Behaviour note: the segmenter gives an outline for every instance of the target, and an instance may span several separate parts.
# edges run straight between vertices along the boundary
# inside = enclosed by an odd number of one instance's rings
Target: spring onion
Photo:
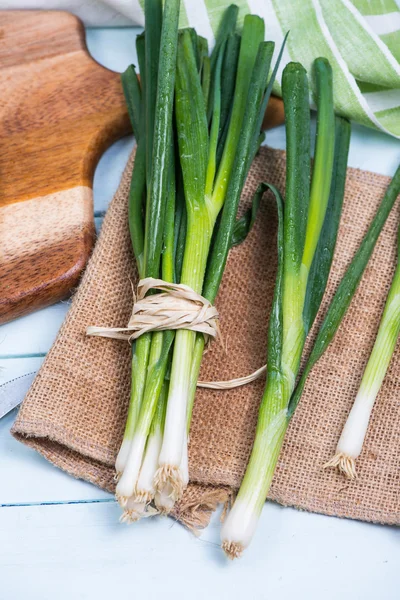
[[[258,117],[263,103],[273,49],[272,43],[262,41],[264,36],[264,24],[260,18],[250,15],[245,17],[237,67],[236,82],[231,114],[225,116],[227,123],[221,124],[221,71],[226,42],[217,45],[218,55],[213,63],[213,93],[209,96],[213,103],[211,123],[209,133],[207,127],[207,115],[200,82],[196,71],[189,37],[183,33],[180,40],[176,94],[177,134],[186,202],[187,230],[181,277],[181,281],[207,297],[207,283],[213,267],[208,255],[217,218],[229,195],[228,188],[236,182],[236,191],[230,199],[231,211],[236,220],[237,204],[250,162],[246,159],[252,150],[252,144],[259,121]],[[156,486],[161,494],[165,488],[170,489],[174,500],[181,498],[186,482],[182,476],[180,465],[187,455],[184,441],[187,435],[187,427],[190,422],[193,388],[201,358],[203,341],[191,331],[183,330],[176,333],[171,369],[171,375],[163,442],[160,454]],[[224,220],[223,211],[216,236],[225,235],[230,241],[231,235],[230,221]],[[243,152],[242,168],[235,168],[238,152]],[[219,264],[224,266],[226,257],[223,252],[219,257]],[[218,135],[227,127],[226,137]],[[217,151],[222,139],[223,151]],[[247,140],[242,139],[244,130],[247,135]]]
[[[286,118],[287,154],[286,197],[284,205],[278,193],[275,194],[278,208],[278,270],[268,335],[267,380],[261,404],[253,448],[243,481],[234,504],[223,525],[221,535],[223,548],[230,558],[240,556],[253,537],[259,516],[270,486],[288,424],[288,412],[312,315],[321,302],[332,260],[321,260],[322,253],[332,258],[340,216],[336,206],[342,202],[345,172],[337,167],[343,155],[347,158],[349,136],[337,134],[343,129],[348,132],[349,124],[341,119],[335,119],[333,108],[332,72],[329,62],[322,57],[313,62],[316,83],[317,125],[314,166],[310,185],[310,117],[307,73],[299,63],[289,63],[283,71],[282,87]],[[321,265],[318,273],[313,266],[315,262]],[[333,176],[338,173],[341,183]]]
[[[171,154],[173,150],[172,131],[172,123],[176,62],[178,21],[180,4],[180,0],[171,0],[166,4],[161,20],[160,15],[162,4],[161,0],[146,0],[145,6],[146,22],[144,50],[140,41],[139,60],[145,63],[144,88],[139,119],[146,123],[146,148],[151,144],[152,148],[151,156],[146,149],[146,193],[143,257],[139,259],[133,243],[140,277],[158,277],[159,273],[164,231],[165,204],[168,194]],[[117,496],[123,498],[123,504],[132,495],[135,479],[132,484],[126,469],[129,462],[129,469],[135,474],[140,468],[148,432],[142,433],[136,431],[146,382],[146,375],[150,354],[152,335],[144,334],[137,341],[132,353],[131,395],[124,437],[116,462],[116,470],[119,481],[117,487]],[[130,231],[139,227],[142,221],[140,210],[129,212]],[[157,89],[154,91],[154,78],[148,77],[148,73],[157,73]],[[126,95],[127,103],[134,112],[135,106]],[[133,172],[132,185],[136,177]],[[149,115],[153,115],[152,123]]]
[[[398,235],[397,264],[382,316],[374,346],[364,372],[359,390],[344,427],[337,446],[335,456],[327,463],[326,467],[336,467],[351,480],[356,477],[355,461],[361,453],[373,407],[392,358],[400,331],[400,228]],[[392,199],[396,197],[400,190],[400,166],[391,183],[387,193],[390,205]]]

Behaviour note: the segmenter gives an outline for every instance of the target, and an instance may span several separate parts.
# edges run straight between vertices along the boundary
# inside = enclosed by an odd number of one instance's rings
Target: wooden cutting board
[[[84,28],[79,20],[69,13],[54,11],[1,11],[0,30],[0,324],[65,298],[77,284],[94,242],[94,229],[92,183],[94,170],[101,155],[110,144],[130,131],[119,75],[101,66],[91,58],[86,48]],[[273,98],[266,115],[267,125],[272,126],[283,121],[282,101]]]
[[[129,124],[118,74],[103,68],[90,57],[86,49],[84,28],[78,19],[66,12],[3,11],[0,20],[0,288],[0,322],[4,322],[65,297],[76,284],[89,255],[94,239],[92,180],[96,164],[103,151],[114,141],[129,131]]]

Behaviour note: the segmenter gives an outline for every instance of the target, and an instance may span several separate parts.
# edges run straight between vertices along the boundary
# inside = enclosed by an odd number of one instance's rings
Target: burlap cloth
[[[127,224],[127,199],[132,163],[131,159],[105,218],[99,239],[65,321],[23,404],[12,430],[14,436],[69,473],[110,491],[114,490],[113,463],[122,438],[128,404],[130,380],[130,347],[126,342],[85,337],[87,325],[122,326],[127,322],[132,308],[131,279],[136,280]],[[373,344],[395,263],[398,205],[389,217],[358,291],[334,341],[309,378],[301,403],[290,425],[270,492],[270,498],[282,504],[326,514],[391,524],[400,523],[399,487],[400,435],[400,358],[397,350],[376,404],[362,454],[357,463],[359,478],[349,483],[333,470],[323,470],[322,466],[333,454],[342,428],[357,391],[362,373]],[[267,324],[276,272],[276,215],[274,201],[266,196],[254,229],[244,243],[231,251],[217,303],[221,316],[221,326],[227,350],[215,341],[203,362],[201,378],[208,380],[228,379],[246,375],[264,364],[266,355]],[[229,391],[197,390],[190,440],[190,486],[175,514],[180,520],[194,527],[206,524],[211,510],[240,484],[251,448],[264,380]],[[349,168],[344,207],[336,253],[329,284],[320,313],[320,319],[344,271],[352,257],[389,183],[389,178]],[[275,183],[284,193],[285,171],[285,153],[264,148],[254,162],[243,195],[243,206],[248,203],[258,183],[263,180]]]

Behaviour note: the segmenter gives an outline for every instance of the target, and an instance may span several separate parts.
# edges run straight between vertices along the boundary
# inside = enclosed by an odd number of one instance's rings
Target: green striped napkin
[[[400,9],[394,0],[238,0],[234,3],[240,7],[240,22],[246,13],[258,14],[265,19],[267,39],[275,41],[277,53],[286,32],[290,32],[274,91],[279,95],[282,70],[288,61],[299,61],[310,71],[313,60],[319,56],[326,56],[331,62],[334,72],[335,106],[337,112],[361,124],[379,129],[400,138]],[[224,0],[182,0],[180,26],[192,26],[212,44],[222,13],[231,2]],[[144,19],[143,8],[144,0],[132,0],[131,14],[135,14],[137,24],[143,25]]]

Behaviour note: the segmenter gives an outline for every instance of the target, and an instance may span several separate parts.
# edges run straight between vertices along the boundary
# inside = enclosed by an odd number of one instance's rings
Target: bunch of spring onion
[[[400,331],[400,230],[399,228],[397,244],[397,264],[382,316],[376,339],[371,354],[364,372],[359,390],[344,427],[337,446],[335,456],[327,463],[326,467],[336,467],[350,479],[356,478],[355,462],[361,453],[373,407],[392,358]],[[388,192],[389,196],[395,198],[400,189],[400,166],[393,179]]]
[[[335,118],[333,106],[332,73],[329,62],[322,57],[313,62],[316,88],[317,120],[314,167],[310,178],[310,119],[308,79],[305,69],[299,63],[289,63],[283,71],[282,86],[286,123],[287,155],[285,204],[278,197],[278,269],[268,335],[267,380],[261,404],[254,445],[244,478],[235,502],[223,525],[221,533],[223,548],[230,558],[238,557],[248,545],[255,531],[257,521],[268,492],[288,424],[291,398],[294,390],[306,339],[319,307],[325,290],[332,260],[341,213],[349,142],[349,123],[341,118]]]
[[[286,196],[285,205],[278,201],[278,270],[268,335],[267,381],[260,408],[254,445],[243,481],[233,506],[222,527],[221,536],[223,548],[230,558],[240,556],[253,537],[259,517],[271,483],[288,424],[299,402],[309,373],[331,342],[356,291],[380,233],[400,190],[400,168],[396,173],[360,246],[339,285],[318,332],[308,359],[296,383],[305,340],[317,314],[326,286],[335,246],[343,198],[350,133],[350,127],[347,121],[333,115],[331,69],[326,59],[317,59],[314,64],[318,107],[315,157],[310,190],[308,89],[306,73],[300,64],[289,63],[283,72],[282,87],[286,118],[287,150]]]
[[[162,0],[145,0],[145,36],[138,36],[137,47],[142,83],[139,87],[133,66],[123,76],[124,90],[137,140],[137,147],[130,194],[129,221],[133,247],[141,279],[151,277],[186,285],[213,304],[219,288],[230,247],[244,238],[253,220],[247,216],[238,221],[237,213],[240,196],[249,168],[262,140],[261,125],[282,50],[270,78],[269,73],[274,47],[273,42],[264,42],[264,21],[256,16],[246,15],[241,35],[236,34],[237,6],[230,6],[223,17],[213,52],[208,56],[207,42],[192,29],[177,30],[179,0],[169,0],[162,11]],[[185,329],[174,331],[160,331],[141,335],[132,347],[132,376],[131,395],[125,433],[116,464],[118,482],[115,494],[125,511],[124,520],[134,520],[157,511],[169,512],[188,483],[188,435],[197,380],[205,344],[204,335]],[[262,189],[257,193],[256,204],[262,193]]]

